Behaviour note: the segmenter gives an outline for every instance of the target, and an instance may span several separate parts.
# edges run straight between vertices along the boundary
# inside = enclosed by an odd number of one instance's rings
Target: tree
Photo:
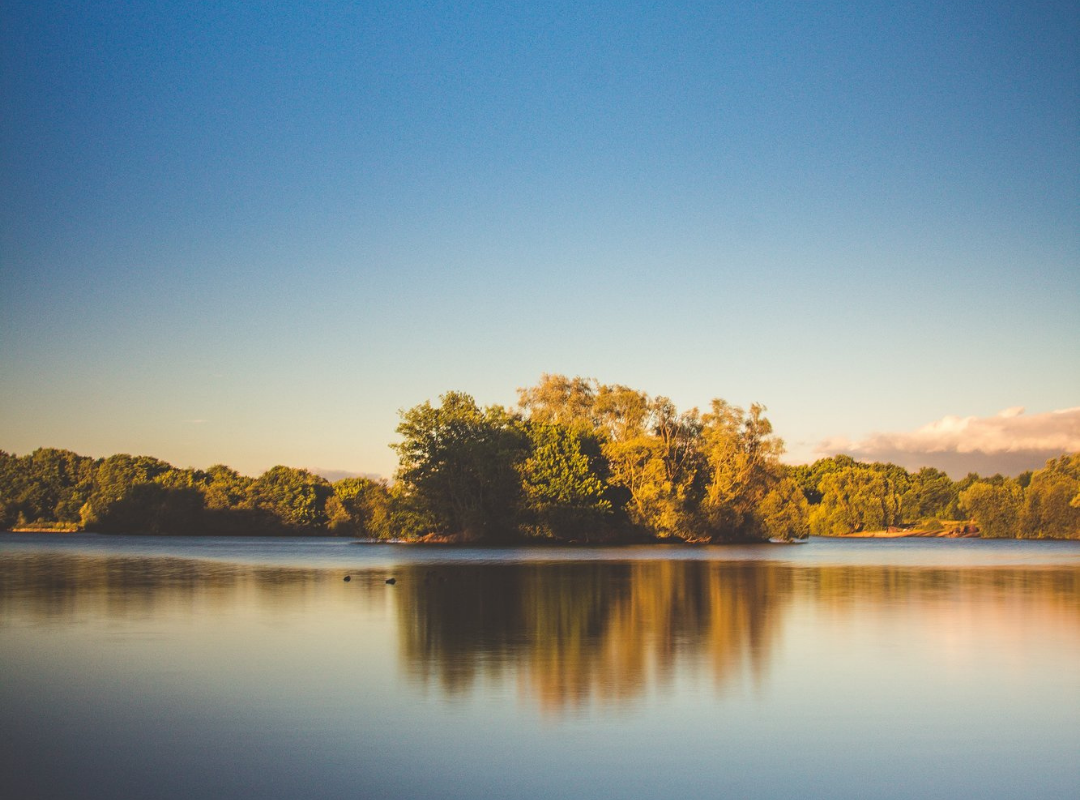
[[[821,502],[822,494],[819,488],[821,481],[825,476],[850,467],[857,467],[858,463],[849,455],[839,454],[832,457],[820,459],[810,465],[802,465],[792,468],[792,476],[800,485],[808,502],[812,505],[816,505]]]
[[[649,433],[650,409],[650,401],[646,394],[622,385],[604,385],[599,388],[594,408],[597,424],[606,440],[613,442],[623,442]]]
[[[702,417],[702,445],[707,481],[702,509],[711,538],[761,538],[762,532],[758,530],[753,512],[780,476],[779,456],[783,451],[783,441],[773,435],[771,423],[764,417],[765,407],[754,403],[748,412],[717,398],[712,403],[710,412]]]
[[[1018,534],[1021,509],[1023,504],[1023,491],[1017,483],[1012,481],[991,482],[980,480],[961,492],[959,497],[961,508],[978,524],[982,538],[1016,538]]]
[[[664,479],[659,499],[660,516],[657,521],[659,529],[664,533],[686,537],[696,536],[700,527],[698,511],[704,498],[707,467],[703,447],[703,423],[697,407],[681,414],[667,397],[657,397],[650,405],[653,435],[660,443],[660,457],[664,472]]]
[[[323,478],[302,469],[291,468],[279,465],[272,468],[260,476],[249,485],[245,502],[246,507],[263,511],[283,526],[293,530],[310,532],[326,525],[326,502],[334,492],[330,483]]]
[[[596,400],[596,380],[578,377],[571,378],[561,375],[553,375],[544,373],[536,387],[518,389],[519,407],[535,422],[550,424],[559,424],[575,428],[592,429],[595,425],[594,407]]]
[[[593,433],[607,462],[608,479],[611,486],[620,489],[622,496],[615,503],[624,507],[633,524],[666,537],[680,532],[680,518],[675,489],[669,478],[664,460],[667,453],[665,444],[654,429],[655,408],[648,395],[620,384],[611,384],[597,388],[593,412],[595,426]],[[608,497],[617,498],[617,493],[610,493]]]
[[[93,460],[70,451],[51,448],[39,448],[25,458],[25,468],[28,474],[28,482],[33,488],[33,510],[28,509],[28,518],[44,521],[76,522],[79,518],[79,510],[89,497],[92,485],[94,466]]]
[[[157,499],[150,498],[153,490],[132,494],[135,486],[154,483],[156,479],[175,469],[169,464],[153,457],[116,454],[96,463],[91,480],[91,487],[88,498],[80,509],[80,520],[83,528],[121,532],[138,532],[149,526],[147,509],[157,504]]]
[[[94,507],[87,504],[84,508],[83,518],[84,526],[103,533],[140,533],[178,535],[190,535],[200,533],[204,503],[202,493],[191,487],[170,487],[154,481],[130,485],[122,495],[103,506]]]
[[[203,487],[207,508],[215,510],[224,510],[241,508],[248,496],[248,490],[253,482],[252,478],[242,475],[238,472],[224,465],[217,464],[208,468],[205,473],[206,478]]]
[[[385,483],[361,477],[353,477],[340,480],[333,484],[333,494],[328,500],[326,506],[329,532],[336,534],[352,535],[363,538],[388,539],[394,535],[391,525],[391,495]]]
[[[21,497],[26,489],[27,477],[18,457],[0,450],[0,527],[5,529],[15,526],[19,521],[20,514],[25,520],[25,514],[22,508]]]
[[[609,498],[610,488],[605,480],[606,462],[600,457],[597,443],[586,435],[560,424],[531,423],[527,427],[530,447],[528,456],[519,466],[527,508],[535,518],[541,530],[550,535],[590,538],[597,535],[612,515],[613,507]]]
[[[824,475],[819,485],[822,496],[821,502],[812,508],[809,515],[810,528],[813,533],[821,535],[838,535],[865,530],[882,529],[901,522],[901,494],[896,484],[886,471],[872,469],[864,464],[853,467],[847,467]]]
[[[426,402],[402,413],[402,420],[397,429],[403,440],[393,446],[399,456],[398,479],[429,509],[441,532],[455,534],[471,540],[503,540],[516,534],[521,495],[518,466],[527,456],[527,438],[517,417],[497,405],[480,410],[471,396],[460,392],[448,392],[440,397],[441,405],[436,407]]]
[[[783,479],[767,493],[757,509],[765,535],[771,539],[788,540],[806,538],[809,530],[808,525],[809,505],[799,483],[792,478],[788,477]]]
[[[604,442],[603,453],[609,465],[611,484],[622,489],[625,499],[625,507],[631,522],[661,535],[668,533],[675,523],[664,512],[664,499],[669,493],[664,470],[662,444],[654,437],[642,433],[631,438]]]
[[[680,414],[668,397],[650,398],[646,394],[621,384],[599,385],[591,379],[544,375],[536,388],[519,390],[522,406],[532,424],[561,424],[578,436],[580,443],[599,452],[589,455],[593,472],[605,477],[608,487],[603,496],[612,506],[614,521],[625,512],[626,520],[659,536],[697,537],[697,511],[703,492],[700,440],[702,425],[697,409]]]
[[[1028,538],[1080,538],[1080,462],[1080,452],[1047,461],[1046,468],[1034,472],[1024,492],[1024,498],[1019,521],[1019,535]]]
[[[924,467],[910,477],[909,487],[902,497],[903,518],[907,521],[933,518],[942,519],[956,519],[960,513],[958,503],[959,491],[956,484],[943,472],[934,468]]]

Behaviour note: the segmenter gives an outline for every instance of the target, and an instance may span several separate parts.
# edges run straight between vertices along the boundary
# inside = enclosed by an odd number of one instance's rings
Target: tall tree
[[[606,480],[606,461],[600,457],[598,444],[588,435],[561,424],[530,423],[527,427],[530,447],[528,457],[519,465],[526,504],[541,530],[549,534],[564,535],[587,540],[603,534],[613,512],[609,486]]]
[[[814,506],[822,501],[822,494],[819,487],[824,476],[850,467],[857,467],[858,463],[850,455],[839,454],[834,456],[820,459],[809,465],[801,465],[792,468],[792,476],[800,485],[809,503]]]
[[[754,537],[764,535],[757,528],[756,508],[780,477],[779,457],[783,451],[783,441],[773,434],[771,423],[764,416],[765,407],[754,403],[748,412],[721,399],[714,399],[709,413],[702,416],[702,448],[706,466],[707,481],[702,509],[711,537],[715,539]]]
[[[960,505],[978,525],[983,538],[1016,538],[1020,530],[1019,524],[1023,501],[1023,490],[1015,481],[1003,480],[998,482],[978,481],[960,493]]]
[[[1030,538],[1080,538],[1080,452],[1048,461],[1044,469],[1036,471],[1031,475],[1029,484],[1024,490],[1024,498],[1019,521],[1020,535]]]
[[[328,529],[333,533],[380,539],[392,538],[394,534],[391,528],[391,494],[385,483],[361,477],[353,477],[340,480],[333,484],[333,495],[327,502]]]
[[[69,451],[51,448],[39,448],[25,458],[29,484],[34,488],[27,498],[29,515],[38,520],[73,522],[78,521],[80,509],[91,493],[94,471],[94,460]]]
[[[941,519],[957,519],[960,513],[958,504],[959,492],[957,485],[942,471],[929,467],[924,467],[910,477],[909,488],[903,493],[902,504],[903,514],[905,521],[913,522],[920,519],[934,518]]]
[[[207,507],[214,510],[224,510],[241,508],[248,496],[248,489],[253,482],[252,478],[242,475],[238,472],[224,465],[217,464],[208,468],[205,473],[206,477],[203,488]]]
[[[402,413],[402,420],[397,429],[403,440],[393,446],[399,456],[398,479],[413,491],[430,509],[441,531],[472,539],[504,540],[515,535],[521,494],[518,466],[527,456],[527,439],[518,418],[497,405],[481,410],[470,395],[459,392],[449,392],[441,396],[439,407],[426,402]]]
[[[150,483],[174,469],[170,464],[152,457],[117,454],[97,462],[92,479],[92,487],[87,500],[80,510],[81,524],[88,529],[106,529],[127,532],[133,532],[145,523],[144,512],[158,501],[150,497],[154,490],[143,491],[133,498],[134,487]]]
[[[559,424],[577,429],[592,429],[595,424],[594,406],[596,401],[596,380],[579,377],[569,378],[563,375],[544,373],[536,386],[518,389],[519,405],[532,421],[548,424]]]
[[[758,508],[764,533],[769,539],[789,540],[806,538],[809,532],[809,505],[799,483],[791,477],[785,477],[766,494]]]
[[[333,493],[332,485],[323,478],[308,471],[279,465],[272,468],[260,476],[249,485],[245,502],[247,507],[268,513],[275,520],[287,528],[299,531],[311,532],[326,525],[326,503]]]
[[[901,492],[887,471],[871,469],[863,464],[828,473],[822,478],[819,486],[822,496],[821,502],[810,510],[809,520],[811,532],[822,535],[837,535],[866,530],[884,529],[901,521]]]

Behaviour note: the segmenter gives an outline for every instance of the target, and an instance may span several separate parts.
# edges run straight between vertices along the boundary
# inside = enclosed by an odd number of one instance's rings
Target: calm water
[[[806,545],[753,547],[479,550],[359,545],[337,540],[137,538],[3,535],[0,545],[0,797],[133,797],[568,798],[572,797],[1077,798],[1080,786],[1080,543],[817,539]]]

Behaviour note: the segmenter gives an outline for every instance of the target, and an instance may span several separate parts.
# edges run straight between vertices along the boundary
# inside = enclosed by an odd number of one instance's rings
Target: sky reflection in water
[[[263,563],[241,563],[182,544],[130,556],[126,542],[99,540],[91,547],[25,544],[13,538],[0,545],[0,745],[9,764],[0,781],[3,796],[462,797],[670,796],[813,797],[1074,797],[1080,784],[1075,728],[1080,715],[1080,548],[1055,546],[942,548],[942,566],[932,566],[924,548],[812,545],[712,552],[712,556],[643,558],[636,549],[589,552],[582,561],[553,558],[550,551],[476,552],[317,550],[298,558],[284,542],[261,543]]]

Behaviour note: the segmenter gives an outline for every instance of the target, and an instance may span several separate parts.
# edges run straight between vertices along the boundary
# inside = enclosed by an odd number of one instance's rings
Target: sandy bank
[[[857,532],[837,535],[836,538],[980,538],[980,533],[976,525],[969,525],[959,526],[934,530],[905,529],[893,528],[882,530]]]

